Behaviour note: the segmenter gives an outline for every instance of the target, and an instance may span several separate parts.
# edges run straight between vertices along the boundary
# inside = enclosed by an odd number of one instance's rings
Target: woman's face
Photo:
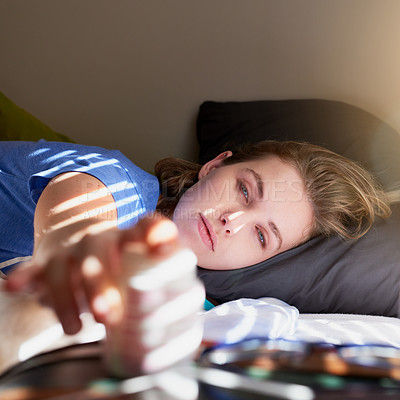
[[[276,156],[269,156],[264,159],[223,166],[222,160],[233,153],[227,151],[203,166],[199,174],[199,181],[182,196],[174,212],[173,219],[178,228],[183,244],[193,250],[197,257],[199,267],[218,270],[240,268],[255,264],[296,246],[308,238],[313,222],[313,213],[312,206],[306,195],[303,181],[296,169]]]

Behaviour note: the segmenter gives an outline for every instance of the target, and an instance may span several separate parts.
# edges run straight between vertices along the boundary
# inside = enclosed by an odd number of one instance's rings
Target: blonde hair
[[[390,206],[391,198],[382,188],[373,175],[357,163],[322,147],[308,143],[289,141],[284,142],[267,140],[254,144],[246,145],[236,150],[231,157],[225,159],[222,165],[230,165],[242,162],[261,159],[269,155],[275,155],[296,168],[302,177],[307,195],[313,206],[314,214],[314,223],[309,237],[320,235],[328,236],[337,234],[343,238],[355,239],[364,235],[370,228],[377,217],[384,218],[390,216],[391,212]],[[161,195],[157,208],[166,215],[170,217],[183,192],[197,182],[200,165],[185,161],[172,158],[168,158],[156,163],[155,172],[161,183]]]

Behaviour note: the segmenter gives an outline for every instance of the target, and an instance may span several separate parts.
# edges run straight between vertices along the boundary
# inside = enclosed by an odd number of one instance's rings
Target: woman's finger
[[[81,256],[79,268],[80,268],[84,293],[91,312],[96,320],[107,325],[111,325],[115,324],[121,320],[123,311],[122,299],[118,287],[118,281],[121,274],[119,239],[121,235],[119,231],[112,231],[99,235],[88,236],[82,241],[80,251]]]
[[[12,273],[8,275],[4,287],[4,289],[11,292],[15,292],[23,290],[30,290],[35,276],[39,274],[41,270],[41,267],[32,262],[27,262],[18,266]]]
[[[121,295],[116,282],[111,275],[110,269],[107,265],[108,260],[101,260],[95,255],[88,255],[83,261],[81,267],[83,288],[91,311],[96,321],[109,325],[113,325],[117,323],[121,320],[123,312],[123,307]]]
[[[143,218],[132,228],[123,232],[120,239],[121,245],[121,249],[126,243],[133,242],[142,243],[144,246],[144,251],[153,255],[167,255],[172,253],[179,247],[178,232],[176,225],[170,220],[158,214],[153,214]]]
[[[81,329],[82,325],[79,315],[80,311],[78,304],[77,297],[79,292],[74,282],[79,280],[76,275],[78,273],[77,269],[72,260],[59,257],[48,262],[45,272],[45,277],[47,284],[50,302],[58,317],[66,334],[75,334]]]

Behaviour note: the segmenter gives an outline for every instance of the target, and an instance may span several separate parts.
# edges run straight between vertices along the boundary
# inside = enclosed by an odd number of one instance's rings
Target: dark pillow
[[[400,135],[387,124],[380,119],[369,113],[356,107],[340,102],[324,100],[285,100],[281,101],[231,102],[205,102],[200,107],[197,122],[197,135],[200,148],[199,159],[202,164],[223,151],[248,142],[255,143],[264,139],[306,141],[324,146],[351,159],[358,161],[375,174],[385,187],[400,181]]]
[[[352,313],[393,316],[399,316],[400,272],[400,205],[393,207],[393,214],[389,219],[377,222],[364,237],[356,241],[344,241],[337,237],[325,238],[319,237],[256,265],[232,271],[214,271],[198,268],[198,274],[205,284],[208,296],[221,303],[239,298],[275,297],[295,306],[303,313]],[[378,118],[358,108],[343,103],[323,100],[290,100],[286,101],[236,102],[221,103],[207,102],[201,105],[197,123],[200,148],[200,162],[203,163],[226,149],[248,142],[257,142],[264,139],[289,140],[302,140],[322,145],[361,163],[373,172],[387,189],[400,181],[400,136],[393,129]]]

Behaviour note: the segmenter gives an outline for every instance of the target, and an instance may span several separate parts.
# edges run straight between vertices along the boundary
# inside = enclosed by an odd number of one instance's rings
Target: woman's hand
[[[27,291],[36,293],[40,300],[54,308],[66,334],[76,334],[81,328],[80,313],[90,310],[96,321],[106,324],[108,353],[111,357],[110,370],[121,375],[138,371],[150,372],[163,368],[193,353],[201,341],[201,329],[198,325],[196,315],[204,300],[204,288],[194,275],[195,259],[193,253],[181,252],[176,225],[170,220],[158,215],[144,217],[132,229],[117,230],[117,209],[112,195],[102,183],[92,176],[82,173],[65,173],[57,176],[47,185],[40,197],[36,208],[34,225],[35,239],[34,251],[31,261],[25,263],[9,276],[5,286],[8,291]],[[128,278],[122,268],[126,256],[130,259],[129,268],[135,276],[135,265],[138,269],[146,263],[153,276],[146,284],[159,281],[158,276],[162,277],[160,286],[149,292],[146,287],[130,285],[121,290]],[[115,369],[114,357],[121,359],[127,357],[120,369]],[[127,354],[124,346],[119,348],[119,343],[124,343],[127,339],[131,353]],[[120,331],[125,332],[124,341],[118,339]]]
[[[123,231],[112,229],[99,233],[94,233],[89,230],[92,225],[85,221],[53,231],[43,236],[34,253],[32,260],[20,266],[7,280],[5,288],[9,291],[29,291],[37,293],[41,300],[53,307],[66,333],[71,334],[77,333],[81,327],[80,314],[88,308],[96,320],[109,326],[117,325],[123,316],[123,305],[119,288],[118,281],[121,271],[121,254],[127,244],[135,243],[145,257],[157,260],[165,260],[176,252],[180,248],[176,226],[172,221],[157,215],[152,215],[142,219],[131,229]],[[82,230],[86,234],[79,234]],[[79,241],[75,239],[82,236]]]

